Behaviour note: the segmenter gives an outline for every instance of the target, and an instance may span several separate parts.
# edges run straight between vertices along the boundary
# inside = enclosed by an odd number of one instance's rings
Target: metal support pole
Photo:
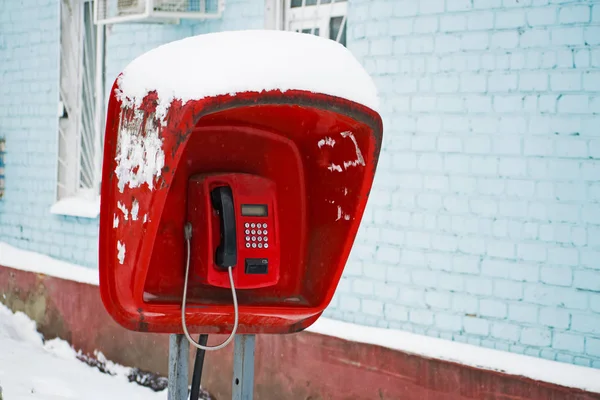
[[[171,334],[169,340],[169,360],[168,383],[168,400],[186,400],[188,397],[188,368],[189,344],[184,334]]]
[[[255,335],[236,335],[234,345],[234,362],[232,388],[232,400],[253,400],[254,369],[255,349]]]

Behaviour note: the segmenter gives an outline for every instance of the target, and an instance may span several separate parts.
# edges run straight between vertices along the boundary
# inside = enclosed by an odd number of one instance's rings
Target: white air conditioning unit
[[[191,4],[192,6],[193,1],[185,0],[154,0],[154,11],[162,11],[169,12],[167,11],[180,12],[184,12],[189,11]],[[200,2],[198,2],[198,6],[200,6]]]
[[[117,14],[122,15],[141,14],[145,13],[146,1],[144,0],[117,0]]]
[[[95,0],[95,23],[101,25],[131,22],[176,23],[181,19],[215,19],[221,17],[225,6],[225,0]]]

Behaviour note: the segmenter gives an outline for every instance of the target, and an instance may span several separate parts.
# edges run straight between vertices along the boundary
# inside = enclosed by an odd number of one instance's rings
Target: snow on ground
[[[484,369],[504,372],[508,374],[527,377],[532,379],[600,393],[600,370],[563,363],[501,351],[395,330],[363,326],[324,318],[320,319],[306,331],[362,343],[376,345],[429,358],[449,361]],[[0,265],[7,266],[19,269],[92,284],[98,284],[98,276],[96,270],[62,262],[43,255],[21,250],[0,242]],[[2,334],[0,331],[0,368],[4,365],[2,357]],[[38,337],[33,332],[26,335]],[[2,317],[0,313],[0,328],[2,325]],[[0,371],[0,386],[3,379]]]
[[[76,353],[67,342],[57,339],[43,342],[41,335],[36,330],[35,323],[22,313],[14,313],[0,303],[0,385],[4,400],[23,400],[28,399],[51,400],[83,399],[140,400],[167,399],[167,391],[155,392],[148,388],[127,381],[128,368],[109,363],[111,371],[116,373],[115,377],[105,374],[76,359]]]

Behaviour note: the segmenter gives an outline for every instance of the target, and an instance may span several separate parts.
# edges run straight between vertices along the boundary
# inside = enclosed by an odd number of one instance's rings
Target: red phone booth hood
[[[102,177],[99,252],[100,288],[105,308],[120,325],[132,330],[181,334],[181,306],[186,260],[184,226],[188,220],[188,188],[191,177],[209,174],[250,174],[274,182],[278,211],[279,279],[271,286],[237,290],[239,305],[239,333],[286,333],[300,331],[314,322],[331,301],[356,235],[375,174],[382,138],[382,121],[377,111],[377,95],[372,80],[347,49],[335,42],[310,35],[275,31],[248,31],[202,35],[161,46],[135,59],[115,80],[108,107]],[[227,333],[232,330],[234,316],[230,289],[192,280],[188,286],[186,319],[190,332]],[[243,277],[244,267],[238,265],[232,269],[236,283]]]

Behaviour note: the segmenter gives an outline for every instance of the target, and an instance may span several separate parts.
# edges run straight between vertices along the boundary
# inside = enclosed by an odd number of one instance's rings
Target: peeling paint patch
[[[119,224],[119,219],[117,214],[115,212],[113,222],[113,228],[117,228]]]
[[[143,223],[146,223],[148,219],[148,214],[144,214],[143,221]]]
[[[116,97],[121,103],[123,107],[126,107],[131,108],[135,107],[135,102],[134,102],[124,94],[124,93],[120,88],[123,77],[121,74],[118,78],[118,87],[115,89],[114,93]],[[140,100],[138,106],[142,104]]]
[[[347,168],[355,166],[359,165],[363,165],[364,167],[364,164],[361,164],[358,160],[355,160],[351,161],[344,161],[344,169],[349,169]]]
[[[117,204],[117,208],[122,211],[124,215],[124,219],[127,220],[128,220],[129,211],[128,210],[124,204],[119,201]]]
[[[325,138],[318,141],[318,147],[321,148],[324,146],[327,146],[334,147],[336,142],[335,141],[333,138],[329,137],[325,137]]]
[[[122,194],[125,187],[134,188],[147,184],[151,191],[154,187],[154,179],[160,176],[166,158],[162,149],[162,140],[159,133],[160,126],[153,116],[149,116],[144,120],[144,111],[136,110],[133,117],[129,120],[123,121],[124,115],[121,111],[121,124],[118,137],[115,173],[117,177],[119,190]]]
[[[348,193],[348,190],[345,186],[344,191],[344,195],[345,197]]]
[[[351,131],[345,131],[340,133],[343,138],[347,138],[349,137],[353,142],[355,146],[356,154],[356,160],[349,161],[345,161],[344,164],[344,169],[348,169],[350,167],[359,165],[364,166],[366,165],[364,159],[357,142],[356,139]]]
[[[119,241],[117,243],[117,250],[118,252],[117,257],[119,261],[120,265],[124,263],[125,255],[125,244]]]
[[[139,203],[135,198],[133,201],[131,212],[131,216],[133,221],[136,221],[138,218],[139,207]]]
[[[341,166],[334,163],[330,163],[332,164],[328,167],[328,171],[329,170],[333,172],[334,171],[343,172],[343,170]]]
[[[125,94],[121,88],[123,77],[121,74],[118,79],[118,86],[114,92],[117,99],[121,101],[122,106],[128,108],[138,108],[143,104],[144,98],[148,95],[147,91],[144,96],[137,96],[133,99],[125,95]],[[166,117],[175,98],[174,96],[170,96],[166,97],[158,97],[155,112],[155,117],[162,127],[166,126]],[[235,93],[231,94],[235,96]],[[183,102],[184,105],[187,102]]]
[[[345,220],[350,220],[350,215],[343,212],[342,208],[338,204],[337,211],[337,216],[336,221],[338,221],[342,219],[342,218]]]

